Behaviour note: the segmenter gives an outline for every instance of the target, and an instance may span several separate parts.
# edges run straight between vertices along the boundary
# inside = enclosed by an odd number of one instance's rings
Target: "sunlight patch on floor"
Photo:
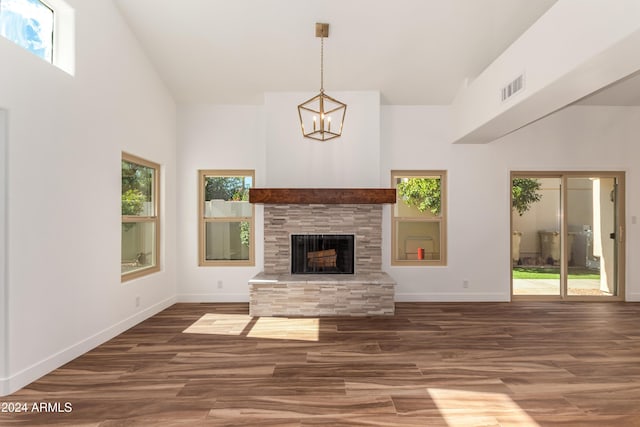
[[[207,313],[182,332],[186,333],[207,334],[240,336],[252,319],[249,315],[231,314],[223,314]]]
[[[245,336],[251,338],[309,341],[319,341],[320,319],[316,318],[306,318],[252,317],[248,315],[207,313],[183,331],[183,333],[204,334],[236,336]]]
[[[319,319],[315,318],[287,318],[265,317],[260,317],[250,331],[247,336],[254,338],[279,339],[284,339],[310,341],[319,341]]]
[[[441,416],[450,427],[457,427],[468,426],[469,417],[477,419],[496,420],[487,425],[514,426],[522,426],[539,427],[538,423],[534,420],[516,403],[507,395],[499,393],[482,392],[450,389],[429,388],[428,392],[437,406]]]

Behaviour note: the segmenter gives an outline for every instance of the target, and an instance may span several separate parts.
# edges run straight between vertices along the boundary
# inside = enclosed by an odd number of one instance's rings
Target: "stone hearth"
[[[250,316],[360,316],[393,315],[395,306],[394,299],[395,282],[385,272],[354,275],[346,279],[328,275],[270,275],[262,273],[250,280]]]

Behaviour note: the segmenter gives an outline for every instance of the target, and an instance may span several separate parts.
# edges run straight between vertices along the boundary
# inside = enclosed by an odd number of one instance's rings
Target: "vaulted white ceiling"
[[[379,90],[384,104],[410,105],[415,104],[450,104],[464,81],[475,77],[554,4],[556,0],[226,0],[114,0],[178,103],[261,104],[264,91],[318,91],[320,83],[320,39],[315,37],[315,22],[330,23],[330,36],[325,41],[325,87],[326,91]]]

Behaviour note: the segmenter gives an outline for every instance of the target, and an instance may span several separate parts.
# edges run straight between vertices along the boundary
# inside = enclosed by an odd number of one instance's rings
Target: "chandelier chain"
[[[320,65],[320,69],[321,83],[320,92],[322,93],[324,92],[323,77],[324,77],[323,72],[323,53],[324,37],[321,37],[321,46]]]

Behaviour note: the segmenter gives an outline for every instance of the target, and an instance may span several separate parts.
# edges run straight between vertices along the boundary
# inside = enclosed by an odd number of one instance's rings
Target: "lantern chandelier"
[[[323,56],[324,38],[329,36],[329,24],[325,23],[315,23],[316,37],[321,37],[320,62],[320,90],[319,94],[299,105],[298,110],[301,128],[304,137],[322,141],[326,141],[335,138],[340,137],[342,133],[345,113],[347,105],[325,94],[323,80]]]

